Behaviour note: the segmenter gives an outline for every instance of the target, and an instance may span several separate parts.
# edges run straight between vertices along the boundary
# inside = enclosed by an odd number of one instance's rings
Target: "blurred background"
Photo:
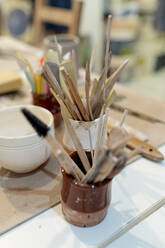
[[[92,48],[96,47],[94,71],[99,73],[103,67],[105,47],[105,35],[107,16],[113,14],[113,20],[111,34],[111,49],[113,54],[112,63],[113,68],[118,67],[125,58],[129,58],[129,63],[125,70],[122,74],[120,79],[120,83],[124,84],[133,89],[143,94],[151,96],[160,100],[164,100],[165,92],[165,20],[164,16],[165,10],[165,0],[92,0],[77,1],[65,0],[0,0],[0,16],[1,22],[0,33],[2,37],[5,36],[21,40],[26,43],[42,49],[47,49],[46,47],[51,45],[51,34],[62,34],[61,38],[64,42],[66,37],[62,35],[66,32],[71,42],[73,38],[74,44],[70,44],[78,46],[78,58],[80,67],[84,67],[91,54]]]

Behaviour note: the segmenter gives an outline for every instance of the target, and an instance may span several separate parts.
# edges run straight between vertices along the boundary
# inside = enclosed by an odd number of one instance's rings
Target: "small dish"
[[[38,136],[31,126],[26,120],[20,110],[24,107],[28,109],[43,121],[50,127],[51,133],[54,136],[54,122],[53,115],[47,110],[41,107],[30,105],[18,105],[20,106],[15,106],[4,108],[0,111],[0,166],[14,172],[19,173],[24,173],[29,172],[34,170],[47,161],[51,153],[51,149],[44,139]]]

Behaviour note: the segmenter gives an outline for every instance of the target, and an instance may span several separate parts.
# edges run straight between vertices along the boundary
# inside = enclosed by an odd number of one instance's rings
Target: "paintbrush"
[[[50,128],[42,121],[28,110],[26,108],[22,108],[21,110],[23,114],[32,126],[39,136],[43,137],[48,143],[51,146],[53,154],[56,156],[62,168],[63,167],[67,173],[72,175],[79,181],[83,178],[84,174],[83,173],[70,157],[68,154],[64,149],[61,144],[57,141],[57,139],[52,136],[49,131],[50,131]]]

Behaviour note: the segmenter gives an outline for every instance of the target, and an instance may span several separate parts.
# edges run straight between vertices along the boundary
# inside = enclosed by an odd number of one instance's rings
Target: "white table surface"
[[[124,224],[146,208],[150,206],[165,195],[165,162],[157,164],[142,158],[133,163],[128,167],[113,181],[112,200],[107,216],[103,222],[95,227],[87,228],[79,228],[69,224],[64,220],[61,214],[61,206],[59,205],[54,208],[51,208],[28,221],[16,227],[4,234],[0,236],[0,248],[31,248],[35,247],[46,248],[61,248],[65,247],[70,248],[98,247],[103,241],[107,240],[110,235],[117,230]],[[112,248],[126,248],[130,247],[137,248],[165,248],[165,207],[163,207],[134,228],[107,247]],[[159,149],[165,154],[165,145]]]

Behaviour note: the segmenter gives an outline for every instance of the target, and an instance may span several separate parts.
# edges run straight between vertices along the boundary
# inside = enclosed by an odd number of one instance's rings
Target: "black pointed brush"
[[[48,143],[51,146],[52,150],[53,153],[58,160],[60,164],[64,169],[67,173],[73,175],[79,182],[84,176],[84,175],[77,165],[75,163],[64,149],[60,143],[50,134],[50,128],[42,121],[36,116],[28,110],[26,108],[22,108],[21,111],[25,117],[32,126],[39,136],[42,136]]]
[[[24,115],[26,118],[30,123],[39,136],[46,137],[48,132],[50,129],[46,124],[37,117],[31,112],[25,108],[22,108],[21,110]]]

